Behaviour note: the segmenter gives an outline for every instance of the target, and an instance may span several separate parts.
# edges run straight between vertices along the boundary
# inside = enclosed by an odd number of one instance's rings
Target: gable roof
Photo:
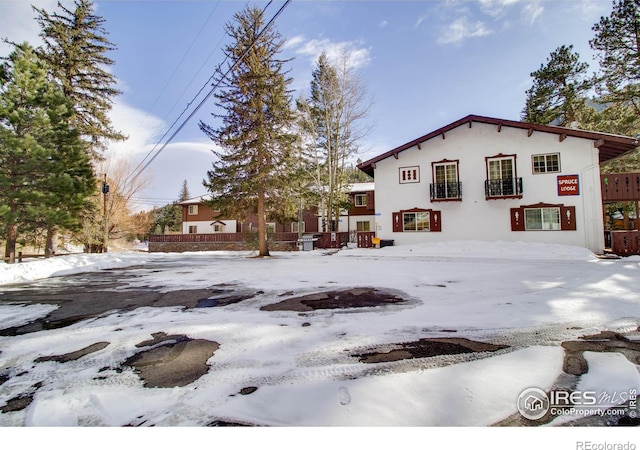
[[[211,194],[205,194],[199,196],[188,199],[177,203],[179,205],[184,205],[201,204],[212,199]]]
[[[443,136],[447,132],[463,125],[471,127],[473,122],[497,125],[499,131],[503,126],[528,130],[529,137],[534,132],[544,132],[559,135],[560,142],[568,136],[592,140],[595,147],[599,149],[599,159],[601,163],[620,156],[635,149],[638,145],[638,140],[630,137],[597,132],[561,127],[544,125],[473,115],[469,115],[465,117],[391,150],[358,165],[359,169],[371,176],[374,175],[375,164],[380,161],[392,156],[396,157],[400,152],[420,144],[437,136]]]

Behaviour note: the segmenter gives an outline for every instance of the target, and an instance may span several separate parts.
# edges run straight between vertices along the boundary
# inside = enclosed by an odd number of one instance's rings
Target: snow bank
[[[4,285],[28,282],[48,277],[68,275],[77,273],[90,272],[113,268],[124,267],[139,264],[143,264],[148,261],[151,255],[137,252],[127,252],[123,253],[85,254],[64,255],[41,260],[25,262],[11,265],[7,264],[0,264],[0,285]]]

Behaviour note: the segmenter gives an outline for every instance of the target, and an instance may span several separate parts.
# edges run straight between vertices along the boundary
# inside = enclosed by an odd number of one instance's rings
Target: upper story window
[[[367,205],[367,194],[355,194],[354,197],[354,203],[356,207],[366,207]]]
[[[420,166],[412,166],[410,167],[403,167],[399,168],[399,180],[400,184],[411,183],[420,183]]]
[[[554,153],[552,154],[541,154],[532,156],[532,165],[533,173],[535,174],[560,172],[560,157],[559,153]]]
[[[485,192],[487,198],[518,198],[522,197],[522,178],[517,178],[516,165],[516,155],[500,155],[486,158],[487,179],[485,182]]]
[[[198,213],[198,205],[189,205],[188,208],[188,215],[197,215]]]
[[[452,161],[444,160],[440,162],[432,163],[433,175],[433,182],[430,187],[431,201],[461,200],[461,185],[458,172],[459,161]]]

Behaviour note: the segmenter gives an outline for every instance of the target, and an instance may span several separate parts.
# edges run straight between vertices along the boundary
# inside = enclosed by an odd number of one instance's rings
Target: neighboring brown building
[[[239,220],[222,217],[220,213],[211,209],[206,203],[210,196],[206,195],[193,198],[179,203],[182,207],[182,234],[189,234],[235,233],[247,232],[257,228],[257,217],[249,212],[244,219]],[[303,211],[302,232],[311,233],[318,231],[317,208]],[[268,226],[275,232],[292,232],[297,233],[299,225],[297,221],[283,223],[275,221],[268,221]]]

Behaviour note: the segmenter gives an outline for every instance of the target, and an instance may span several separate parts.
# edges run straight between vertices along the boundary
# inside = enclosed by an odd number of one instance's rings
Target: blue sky
[[[351,50],[361,78],[373,100],[368,119],[371,130],[362,142],[360,158],[365,160],[470,114],[518,120],[531,82],[530,73],[538,68],[559,45],[572,45],[593,72],[598,69],[587,42],[593,37],[592,26],[612,9],[610,0],[539,0],[315,1],[293,0],[274,23],[286,43],[281,56],[294,59],[288,64],[295,96],[307,92],[314,63],[322,49],[332,54],[345,47]],[[125,143],[112,146],[111,153],[136,165],[160,142],[160,138],[206,83],[216,66],[224,59],[222,49],[228,40],[223,28],[247,3],[265,7],[268,1],[168,0],[96,0],[97,14],[103,17],[110,39],[119,48],[110,55],[117,62],[111,69],[124,93],[116,99],[112,116],[113,123],[131,138]],[[210,99],[143,172],[149,179],[148,187],[138,195],[140,209],[175,201],[185,178],[193,196],[207,193],[201,183],[211,165],[213,144],[198,129],[199,118],[216,125],[214,102]],[[51,12],[56,8],[55,0],[0,0],[0,36],[16,41],[27,40],[37,45],[38,28],[28,4],[40,5]],[[275,1],[266,9],[266,17],[271,18],[285,1]],[[0,46],[4,56],[8,47]]]

